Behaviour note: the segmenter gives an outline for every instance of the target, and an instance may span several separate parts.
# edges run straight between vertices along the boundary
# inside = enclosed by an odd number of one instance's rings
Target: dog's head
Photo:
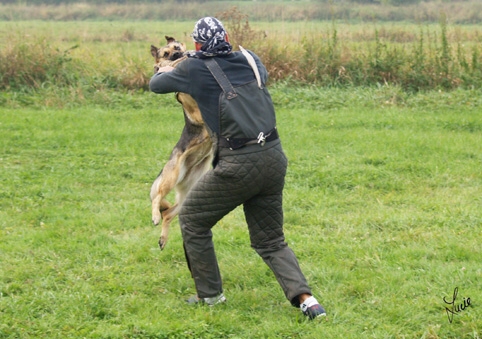
[[[165,37],[167,41],[167,45],[159,48],[151,44],[151,55],[154,57],[155,61],[154,71],[157,72],[158,69],[163,66],[172,65],[174,61],[175,61],[183,57],[185,52],[186,52],[186,48],[185,44],[177,41],[172,37],[166,36]]]

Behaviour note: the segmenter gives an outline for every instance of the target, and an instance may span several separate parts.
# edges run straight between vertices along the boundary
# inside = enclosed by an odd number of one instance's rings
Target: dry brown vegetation
[[[291,21],[267,22],[251,21],[249,15],[236,6],[215,13],[226,25],[235,47],[239,44],[256,52],[266,64],[272,81],[292,81],[316,84],[322,86],[353,86],[396,85],[410,91],[480,87],[482,80],[482,30],[477,26],[453,24],[445,13],[440,13],[438,23],[421,23],[393,22],[347,23],[340,20],[295,22]],[[0,89],[5,90],[16,90],[49,86],[64,86],[78,89],[98,91],[107,88],[146,89],[152,70],[151,60],[147,48],[152,43],[162,43],[161,37],[168,33],[189,44],[189,33],[194,21],[172,21],[166,22],[102,21],[96,22],[78,21],[66,22],[3,22],[0,37],[3,42],[0,51]],[[117,8],[111,4],[107,8]]]

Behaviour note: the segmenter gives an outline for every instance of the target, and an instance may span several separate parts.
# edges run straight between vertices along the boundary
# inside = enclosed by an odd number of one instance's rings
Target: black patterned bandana
[[[232,50],[231,44],[225,40],[226,36],[226,31],[220,21],[213,17],[204,17],[197,22],[191,35],[196,42],[204,44],[203,45],[200,51],[190,52],[188,56],[196,58],[204,58],[229,54]]]

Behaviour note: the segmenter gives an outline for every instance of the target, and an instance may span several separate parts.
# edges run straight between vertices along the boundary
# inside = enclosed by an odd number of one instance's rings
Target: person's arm
[[[169,66],[166,66],[159,68],[157,72],[158,73],[162,73],[169,72],[175,69],[173,68],[175,67]]]
[[[151,91],[160,94],[176,92],[182,92],[189,93],[189,86],[190,82],[187,76],[187,63],[184,61],[179,64],[176,69],[170,66],[161,67],[155,75],[151,79],[149,85]]]

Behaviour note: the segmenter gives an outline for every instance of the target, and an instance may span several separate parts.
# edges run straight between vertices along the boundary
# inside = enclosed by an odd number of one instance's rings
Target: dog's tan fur
[[[169,226],[174,217],[178,214],[187,194],[192,187],[210,168],[213,158],[213,147],[211,139],[205,127],[198,105],[192,97],[185,93],[176,93],[176,98],[182,105],[184,111],[185,125],[180,138],[173,150],[168,161],[152,185],[150,195],[152,203],[152,220],[155,225],[159,224],[162,218],[161,235],[159,241],[160,248],[164,249],[168,239]],[[156,64],[154,68],[156,72],[160,67],[167,66],[175,67],[180,62],[185,59],[183,55],[186,49],[184,44],[177,42],[174,38],[166,36],[167,45],[160,48],[151,45],[151,54],[155,59]],[[167,195],[173,188],[176,192],[175,204],[171,205],[166,199]]]

